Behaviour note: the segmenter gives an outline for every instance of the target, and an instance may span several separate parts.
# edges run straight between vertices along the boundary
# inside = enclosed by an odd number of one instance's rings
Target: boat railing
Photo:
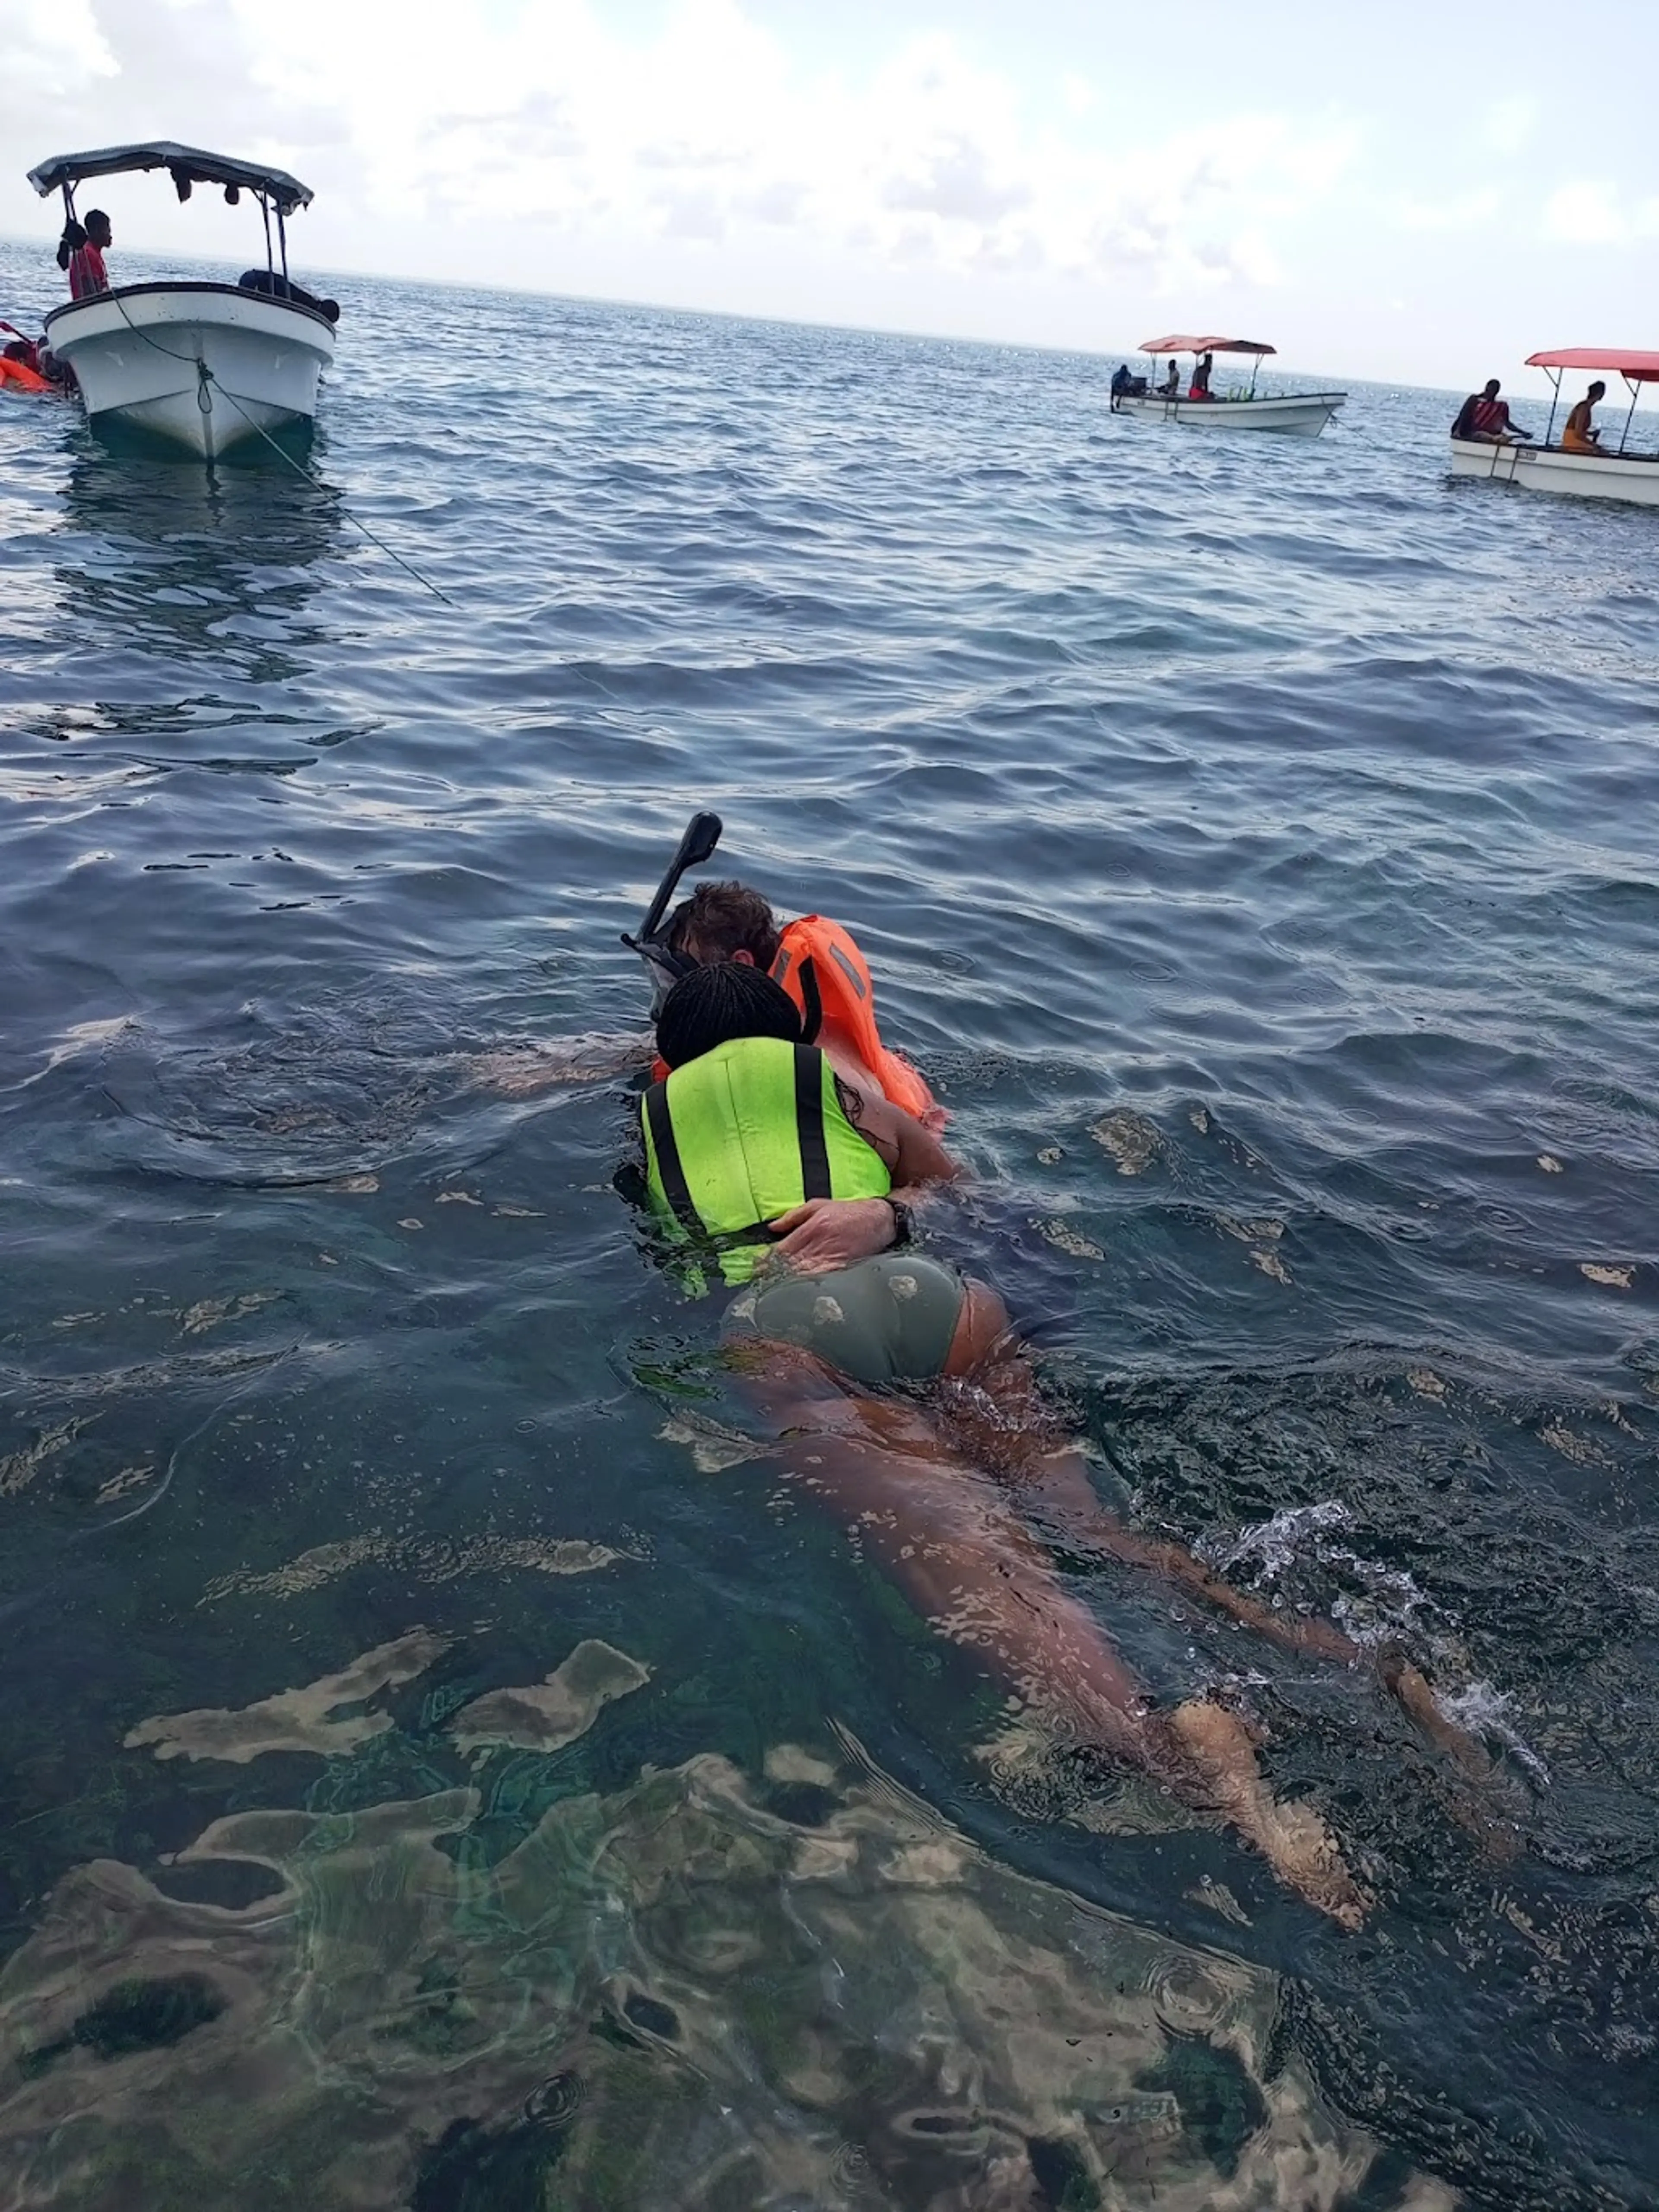
[[[108,301],[126,301],[146,295],[176,295],[181,293],[225,295],[244,301],[256,300],[306,317],[333,330],[326,316],[297,300],[246,286],[207,279],[153,280],[109,288],[103,291],[61,303],[44,318],[46,330],[60,316]]]

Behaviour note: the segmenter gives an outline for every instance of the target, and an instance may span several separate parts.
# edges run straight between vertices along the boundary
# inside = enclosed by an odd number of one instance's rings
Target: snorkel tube
[[[636,935],[623,933],[621,941],[643,960],[653,985],[653,1018],[675,982],[697,963],[671,948],[662,924],[681,878],[688,869],[704,864],[714,854],[723,830],[720,817],[711,811],[699,811],[691,817]]]

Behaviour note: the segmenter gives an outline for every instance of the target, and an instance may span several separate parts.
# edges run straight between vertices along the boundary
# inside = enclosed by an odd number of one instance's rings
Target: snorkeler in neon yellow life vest
[[[694,1292],[707,1288],[708,1261],[732,1286],[748,1283],[760,1270],[772,1241],[809,1226],[817,1268],[773,1267],[739,1317],[757,1334],[809,1350],[859,1381],[879,1382],[959,1371],[1007,1325],[1000,1301],[924,1255],[909,1255],[896,1276],[884,1262],[908,1231],[908,1203],[926,1182],[950,1179],[956,1167],[937,1140],[908,1115],[843,1079],[820,1049],[799,1042],[799,1015],[784,989],[753,965],[723,963],[695,970],[674,987],[660,1014],[657,1038],[671,1073],[647,1092],[641,1106],[647,1188],[666,1234],[688,1248],[680,1279]]]
[[[1314,1619],[1280,1620],[1177,1545],[1139,1535],[1101,1505],[1083,1462],[1042,1401],[1029,1359],[995,1291],[908,1245],[908,1199],[956,1170],[933,1137],[885,1099],[849,1085],[799,1040],[799,1016],[785,992],[756,967],[728,963],[696,969],[673,986],[659,1015],[658,1045],[672,1072],[645,1097],[641,1115],[651,1202],[686,1264],[676,1269],[689,1289],[704,1290],[716,1268],[739,1288],[726,1311],[727,1358],[775,1428],[780,1459],[862,1541],[940,1633],[967,1644],[1032,1709],[1055,1712],[1067,1735],[1146,1768],[1189,1802],[1224,1814],[1311,1903],[1352,1927],[1365,1906],[1330,1832],[1309,1807],[1274,1801],[1239,1718],[1202,1694],[1164,1711],[1119,1656],[1101,1623],[1055,1577],[1053,1562],[1023,1520],[1026,1511],[1069,1541],[1145,1567],[1291,1649],[1358,1666],[1364,1656],[1340,1631]],[[1432,1741],[1469,1772],[1481,1754],[1441,1717],[1422,1676],[1402,1661],[1385,1679]],[[768,1237],[815,1208],[824,1226],[823,1264],[805,1268],[767,1250]],[[894,1397],[884,1385],[955,1377],[947,1424],[915,1391]],[[981,1462],[970,1440],[977,1419],[989,1449]]]
[[[863,1104],[839,1079],[823,1051],[801,1042],[799,1017],[786,993],[757,968],[720,963],[689,989],[677,986],[664,1009],[659,1031],[670,1073],[646,1093],[641,1109],[648,1187],[664,1221],[714,1243],[726,1281],[744,1282],[753,1274],[772,1222],[811,1201],[887,1199],[893,1185],[888,1163],[848,1117],[848,1106],[862,1118]],[[949,1175],[952,1166],[936,1144],[921,1170]]]

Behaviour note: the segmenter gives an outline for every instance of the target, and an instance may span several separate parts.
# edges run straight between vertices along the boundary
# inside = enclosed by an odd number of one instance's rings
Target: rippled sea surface
[[[206,471],[103,449],[66,406],[0,402],[0,2164],[7,2206],[299,2208],[1269,2206],[1367,2212],[1659,2204],[1659,1650],[1656,516],[1448,482],[1443,396],[1363,386],[1318,443],[1187,434],[1108,416],[1108,361],[343,280],[340,351],[304,479],[276,459]],[[887,1037],[921,1060],[979,1178],[937,1241],[1003,1284],[1112,1504],[1142,1530],[1199,1546],[1256,1597],[1404,1645],[1497,1762],[1479,1804],[1364,1670],[1291,1657],[1126,1569],[1062,1555],[1061,1577],[1160,1697],[1218,1686],[1259,1723],[1272,1785],[1322,1809],[1375,1903],[1351,1936],[1285,1892],[1232,1835],[1032,1728],[784,1476],[722,1384],[712,1316],[658,1273],[614,1174],[629,1146],[646,994],[621,945],[696,806],[721,813],[727,871],[854,928],[876,969]],[[5,250],[7,313],[47,305],[34,258]],[[364,538],[362,524],[444,590],[446,605]]]

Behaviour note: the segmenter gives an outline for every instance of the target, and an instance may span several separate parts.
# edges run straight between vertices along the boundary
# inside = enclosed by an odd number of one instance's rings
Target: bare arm
[[[866,1085],[852,1083],[838,1072],[834,1075],[838,1099],[849,1122],[881,1157],[893,1179],[895,1194],[918,1190],[926,1183],[954,1180],[963,1172],[936,1137],[911,1115],[890,1103],[884,1094]]]
[[[793,1208],[769,1224],[779,1238],[775,1255],[781,1263],[803,1273],[821,1273],[844,1267],[890,1248],[897,1237],[897,1222],[890,1200],[816,1200]],[[891,1201],[913,1205],[931,1188],[956,1178],[963,1172],[932,1133],[878,1092],[835,1073],[837,1097],[848,1120],[882,1159],[892,1179]]]
[[[595,1034],[562,1040],[510,1045],[477,1057],[470,1075],[472,1086],[512,1096],[531,1095],[555,1086],[600,1081],[651,1065],[654,1045],[649,1034]]]

